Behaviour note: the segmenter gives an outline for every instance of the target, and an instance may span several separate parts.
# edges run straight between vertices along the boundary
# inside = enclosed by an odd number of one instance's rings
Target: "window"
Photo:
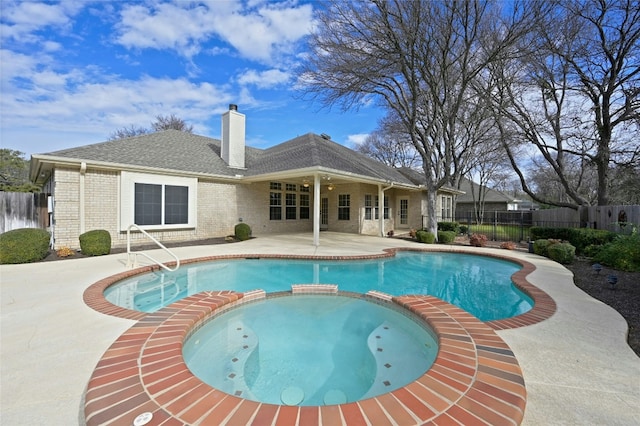
[[[270,220],[281,220],[283,217],[283,206],[284,208],[284,217],[286,220],[309,219],[310,215],[310,204],[309,189],[301,185],[287,183],[283,184],[279,182],[270,182]]]
[[[181,186],[165,185],[165,224],[186,224],[188,221],[188,187]]]
[[[286,193],[285,197],[286,203],[286,219],[291,219],[295,220],[297,216],[296,213],[297,208],[296,207],[296,202],[297,194],[293,193]]]
[[[449,221],[452,220],[452,196],[442,195],[441,198],[441,220],[445,221]]]
[[[178,229],[196,226],[197,208],[196,202],[197,180],[198,179],[127,172],[121,173],[120,228],[124,231],[132,224],[136,224],[146,229]]]
[[[384,219],[389,219],[390,215],[389,214],[389,198],[388,196],[384,196],[384,210],[383,215],[384,213]]]
[[[300,219],[309,219],[310,217],[310,199],[308,194],[300,194],[300,211],[299,213]]]
[[[350,194],[338,194],[338,220],[350,220]]]
[[[282,194],[278,192],[270,192],[270,220],[282,220]]]
[[[365,220],[373,220],[371,219],[379,220],[379,210],[378,206],[379,200],[379,196],[374,196],[370,194],[365,194]],[[387,199],[387,197],[384,198]]]
[[[135,183],[135,194],[134,223],[138,225],[158,225],[162,224],[162,185]]]
[[[365,215],[364,219],[367,220],[372,220],[373,216],[373,198],[371,194],[365,194]]]

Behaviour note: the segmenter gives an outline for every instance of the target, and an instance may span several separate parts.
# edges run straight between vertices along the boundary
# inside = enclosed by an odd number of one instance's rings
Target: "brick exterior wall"
[[[197,222],[195,228],[154,231],[147,232],[161,242],[196,240],[226,236],[234,234],[234,226],[241,221],[250,225],[254,235],[293,232],[313,232],[313,186],[308,193],[310,200],[310,219],[286,219],[284,207],[285,201],[283,189],[283,218],[279,220],[269,220],[270,182],[240,184],[200,180],[197,184]],[[126,247],[126,224],[121,224],[121,177],[119,172],[96,170],[89,168],[84,175],[84,232],[96,229],[105,229],[110,233],[113,247]],[[330,192],[324,184],[321,189],[321,196],[329,199],[328,226],[329,231],[371,235],[379,235],[378,220],[365,220],[365,194],[377,195],[378,187],[374,185],[352,183],[338,185]],[[54,232],[56,249],[64,246],[79,250],[79,236],[82,232],[80,216],[80,195],[81,179],[79,169],[57,168],[53,176],[55,208],[54,213],[55,225]],[[423,192],[390,189],[384,193],[389,197],[390,218],[385,221],[385,233],[394,228],[398,197],[409,197],[409,228],[420,228],[422,217]],[[338,194],[350,194],[350,220],[338,220]],[[133,244],[148,244],[149,240],[141,233],[132,233]]]
[[[59,168],[55,170],[52,178],[54,181],[53,191],[54,201],[54,213],[53,218],[55,242],[53,247],[57,249],[64,246],[76,249],[79,248],[80,222],[79,217],[79,178],[80,174],[78,170]]]

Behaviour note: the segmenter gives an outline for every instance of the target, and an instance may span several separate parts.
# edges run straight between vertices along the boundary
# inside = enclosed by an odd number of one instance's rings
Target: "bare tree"
[[[457,160],[465,158],[468,147],[477,144],[477,137],[466,137],[465,124],[476,122],[481,111],[478,97],[474,91],[474,82],[492,61],[500,57],[519,37],[524,19],[512,19],[507,23],[498,7],[503,4],[472,0],[455,1],[416,1],[394,0],[350,1],[332,0],[319,12],[317,29],[309,40],[313,51],[299,77],[307,92],[327,105],[339,104],[346,110],[372,97],[397,118],[421,157],[428,195],[428,228],[433,234],[437,231],[436,194],[438,189],[460,179],[464,168]],[[523,12],[518,3],[509,3],[512,18],[519,17]]]
[[[149,133],[149,130],[145,128],[132,125],[128,127],[124,127],[117,130],[110,134],[109,140],[116,140],[121,139],[143,135]]]
[[[165,116],[161,115],[156,116],[156,121],[152,122],[150,129],[133,125],[119,129],[114,132],[110,135],[109,140],[114,140],[126,138],[172,129],[188,133],[192,133],[193,129],[193,125],[189,125],[182,119],[173,114]]]
[[[411,142],[410,138],[403,129],[401,124],[392,116],[388,115],[380,121],[377,130],[372,133],[366,138],[364,142],[356,146],[356,150],[389,166],[398,168],[405,167],[414,169],[421,166],[421,158]]]
[[[193,125],[187,125],[187,123],[182,119],[173,114],[166,116],[160,115],[156,116],[156,121],[152,124],[152,128],[155,132],[172,129],[182,131],[188,133],[192,133],[193,129]]]
[[[520,48],[521,57],[516,60],[503,62],[493,70],[493,83],[498,82],[500,90],[485,90],[494,96],[495,105],[505,122],[501,123],[500,128],[507,153],[525,191],[537,202],[575,208],[595,202],[602,206],[609,202],[610,170],[613,164],[632,164],[640,159],[640,147],[635,136],[640,129],[640,9],[636,0],[605,0],[565,1],[557,0],[536,8],[538,27]],[[555,174],[557,183],[563,187],[564,200],[547,196],[530,185],[525,170],[532,162],[525,162],[510,149],[515,139],[525,143],[536,153]],[[595,201],[589,196],[586,181],[592,174],[596,176],[597,195]]]

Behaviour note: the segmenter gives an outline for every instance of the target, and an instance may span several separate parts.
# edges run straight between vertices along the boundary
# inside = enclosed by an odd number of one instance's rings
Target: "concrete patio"
[[[83,395],[89,378],[102,354],[134,322],[101,314],[84,305],[82,296],[85,289],[98,280],[125,270],[126,253],[106,256],[32,264],[0,266],[1,294],[1,404],[0,423],[8,425],[60,425],[83,424]],[[532,254],[494,249],[476,249],[469,247],[469,251],[493,253],[521,258],[535,264],[537,269],[526,279],[550,295],[557,303],[557,313],[539,324],[498,332],[515,353],[525,377],[527,392],[527,403],[523,425],[565,424],[570,425],[640,425],[640,359],[626,344],[626,322],[616,311],[589,296],[573,285],[571,273],[559,264]],[[228,254],[287,254],[337,256],[380,253],[384,248],[416,247],[416,243],[394,239],[322,232],[319,247],[313,246],[311,233],[263,236],[240,243],[205,246],[180,247],[172,250],[182,259]],[[158,251],[148,252],[165,262],[171,259]],[[443,247],[420,245],[420,248],[438,249]]]

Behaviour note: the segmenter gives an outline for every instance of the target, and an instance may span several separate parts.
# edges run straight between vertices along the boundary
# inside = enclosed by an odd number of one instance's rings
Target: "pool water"
[[[175,272],[157,272],[136,276],[105,289],[105,298],[120,307],[146,312],[152,312],[189,295],[208,290],[233,290],[242,292],[261,288],[267,292],[289,291],[292,284],[337,284],[340,290],[364,293],[375,290],[396,296],[411,294],[432,295],[462,308],[484,321],[508,318],[527,312],[533,307],[533,300],[515,287],[510,278],[521,267],[515,263],[489,257],[454,253],[399,252],[395,257],[369,260],[339,261],[325,261],[282,259],[244,259],[222,260],[185,265]]]
[[[184,344],[183,351],[185,362],[191,371],[206,383],[229,394],[260,402],[290,405],[331,405],[350,402],[371,397],[392,391],[417,379],[433,364],[437,353],[437,342],[432,333],[397,310],[357,298],[331,295],[297,295],[269,298],[243,305],[215,317],[191,335]]]

